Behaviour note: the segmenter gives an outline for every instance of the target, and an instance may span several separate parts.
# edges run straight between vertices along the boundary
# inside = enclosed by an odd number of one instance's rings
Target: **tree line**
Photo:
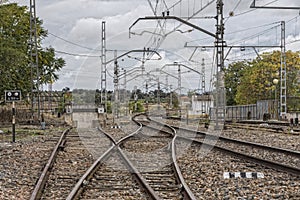
[[[266,100],[275,99],[279,100],[280,96],[280,87],[281,81],[280,72],[281,62],[284,62],[281,56],[281,51],[274,51],[272,52],[263,53],[259,56],[251,61],[242,61],[231,63],[225,71],[225,84],[227,105],[236,105],[255,104],[259,100]],[[298,102],[292,102],[290,99],[300,98],[300,52],[287,51],[285,60],[286,64],[286,87],[288,105],[294,106],[296,105],[290,105]],[[300,109],[299,101],[297,105]]]
[[[0,88],[1,100],[3,100],[5,90],[21,89],[23,96],[27,96],[33,90],[37,89],[36,81],[37,83],[37,70],[33,68],[32,63],[36,62],[30,57],[30,15],[29,8],[25,6],[20,6],[15,3],[6,3],[0,2],[0,77]],[[48,34],[46,29],[43,26],[43,21],[37,17],[37,44],[39,61],[38,66],[40,74],[39,79],[40,84],[45,84],[52,83],[59,78],[57,72],[65,65],[65,61],[61,58],[56,57],[54,47],[43,47],[42,43]]]

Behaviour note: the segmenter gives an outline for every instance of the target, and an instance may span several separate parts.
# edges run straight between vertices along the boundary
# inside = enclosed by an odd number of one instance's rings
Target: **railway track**
[[[122,157],[117,149],[112,149],[108,155],[107,153],[108,158],[103,161],[99,165],[88,181],[86,180],[83,182],[84,186],[79,196],[78,194],[78,199],[147,199],[145,194],[140,188],[135,178],[131,172],[128,168],[127,164]]]
[[[263,199],[289,199],[294,200],[299,199],[300,195],[299,191],[300,185],[300,180],[299,176],[276,170],[239,157],[216,149],[212,149],[208,151],[203,150],[204,146],[200,143],[195,142],[191,143],[183,140],[178,140],[176,146],[178,151],[183,148],[186,150],[178,158],[178,162],[187,184],[195,195],[197,199]],[[189,148],[185,148],[188,144]]]
[[[177,179],[175,170],[173,164],[170,146],[171,146],[172,138],[171,136],[164,133],[157,132],[152,130],[144,127],[141,133],[137,136],[128,140],[120,145],[120,146],[126,153],[133,164],[157,194],[160,199],[183,199],[183,194],[181,193],[182,187],[180,183]]]
[[[112,135],[106,133],[113,143],[113,146],[104,153],[86,172],[80,179],[72,190],[67,198],[68,200],[75,199],[88,199],[92,198],[105,199],[118,197],[118,199],[195,199],[193,195],[188,188],[183,179],[175,160],[175,165],[174,162],[175,152],[173,147],[173,139],[174,133],[171,135],[164,133],[151,132],[151,130],[146,131],[140,127],[139,129],[121,139],[116,134]],[[152,159],[154,155],[151,151],[158,148],[162,150],[156,151],[155,160]],[[119,139],[117,142],[115,138]]]
[[[270,122],[260,123],[248,123],[244,122],[242,123],[226,123],[226,127],[228,128],[235,129],[241,129],[258,130],[267,132],[280,133],[291,134],[298,135],[300,134],[300,130],[299,127],[293,126],[288,125],[290,124],[284,123],[275,123],[275,124]]]
[[[31,196],[30,200],[39,199],[65,199],[67,194],[72,188],[80,177],[80,176],[84,174],[93,161],[95,155],[93,155],[93,151],[100,152],[108,148],[109,141],[108,139],[98,138],[93,137],[97,132],[98,136],[97,130],[84,130],[85,134],[80,136],[79,131],[72,131],[66,130],[61,136],[55,147],[36,184]],[[104,144],[100,146],[95,146],[96,141]]]
[[[182,170],[183,175],[188,185],[195,195],[197,199],[253,199],[257,198],[272,199],[299,199],[300,195],[299,191],[300,185],[300,171],[299,167],[293,167],[260,158],[260,155],[251,155],[239,152],[228,148],[228,144],[224,146],[210,144],[212,141],[204,142],[202,135],[191,130],[187,131],[181,128],[176,133],[180,135],[176,143],[177,152],[181,152],[178,158],[178,162]],[[298,152],[293,152],[294,156],[298,156]],[[213,136],[209,136],[212,138],[218,140]],[[158,127],[164,125],[160,123]],[[238,145],[242,145],[243,142]]]
[[[175,142],[177,137],[176,134],[176,130],[168,126],[156,126],[152,124],[148,117],[141,115],[133,120],[136,120],[143,124],[143,129],[137,137],[121,145],[129,154],[129,156],[135,165],[153,188],[158,194],[161,199],[195,199],[194,195],[186,184],[176,160],[176,155]]]
[[[215,136],[211,134],[203,132],[196,132],[191,130],[180,128],[178,134],[186,137],[191,134],[190,138],[196,138],[201,141],[205,141],[208,142],[213,141],[217,146],[229,149],[238,152],[250,155],[250,156],[254,156],[269,160],[274,162],[281,163],[288,165],[295,168],[300,168],[300,152],[294,150],[270,146],[263,144],[236,139],[223,136]]]
[[[126,156],[119,147],[118,144],[113,136],[105,132],[101,129],[98,129],[103,133],[111,140],[112,146],[95,161],[78,181],[71,191],[66,199],[70,200],[73,199],[88,199],[92,198],[103,199],[112,199],[118,197],[118,199],[146,199],[146,195],[149,197],[156,199],[157,197],[153,191],[143,179],[138,172],[133,166]],[[138,129],[122,138],[125,140],[135,134],[140,130]],[[138,182],[141,186],[142,184],[143,192],[137,185]]]
[[[211,146],[211,148],[216,148],[229,153],[249,159],[258,163],[262,164],[281,170],[299,175],[300,173],[300,152],[298,151],[280,148],[265,145],[236,139],[225,137],[218,134],[218,135],[211,134],[207,132],[197,131],[179,127],[171,126],[177,129],[177,133],[182,139],[186,139],[190,141],[197,141]],[[158,121],[154,120],[155,123],[159,123],[161,127],[163,125]]]
[[[0,148],[1,153],[0,158],[1,158],[0,169],[0,199],[29,199],[32,191],[33,191],[36,182],[43,168],[48,159],[62,132],[61,128],[54,128],[50,130],[45,130],[42,134],[34,136],[31,140],[27,139],[22,141],[18,141],[14,144],[8,143]],[[32,128],[38,129],[38,127],[34,127]]]
[[[207,133],[201,133],[186,129],[176,129],[154,121],[144,116],[137,116],[135,119],[140,126],[134,132],[134,126],[130,123],[131,130],[127,134],[124,130],[116,129],[105,130],[99,129],[79,130],[79,133],[75,132],[68,133],[67,130],[56,145],[57,152],[54,160],[49,161],[43,173],[44,177],[42,182],[38,180],[38,184],[32,193],[31,199],[124,199],[195,199],[199,197],[199,190],[195,189],[193,184],[194,179],[190,177],[185,166],[190,162],[182,157],[182,149],[189,151],[190,148],[196,148],[201,149],[205,148],[212,149],[214,155],[217,151],[217,156],[226,157],[235,163],[239,162],[244,163],[241,169],[250,171],[251,167],[256,169],[264,173],[277,173],[288,172],[296,177],[300,176],[300,169],[292,166],[288,166],[257,157],[260,153],[255,152],[253,156],[246,152],[241,153],[237,151],[237,146],[241,146],[249,145],[252,148],[256,147],[268,149],[259,145],[220,137],[223,141],[219,142],[215,145],[208,144],[204,142],[203,138],[209,138],[213,140],[218,138]],[[275,149],[271,148],[270,151],[275,152],[286,153],[285,149]],[[180,162],[185,175],[182,175],[178,162]],[[209,187],[206,191],[201,191],[203,194],[210,193]],[[227,148],[232,145],[238,145],[235,147]],[[299,156],[297,151],[293,156]],[[107,131],[114,132],[108,135]],[[186,159],[192,159],[188,155]],[[225,192],[225,196],[231,196]],[[144,124],[142,128],[140,123],[140,122]],[[100,133],[103,137],[98,137]],[[46,170],[47,167],[52,170]],[[193,194],[197,191],[197,195]],[[233,193],[237,196],[241,195]],[[184,143],[188,145],[181,145]]]

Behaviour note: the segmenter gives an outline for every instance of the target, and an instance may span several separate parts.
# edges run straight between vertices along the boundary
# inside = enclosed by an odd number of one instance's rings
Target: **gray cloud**
[[[78,47],[65,42],[51,35],[45,40],[44,45],[47,46],[52,45],[55,49],[66,52],[89,55],[100,55],[99,51],[100,47],[101,21],[106,20],[107,48],[120,50],[141,49],[145,47],[152,47],[159,41],[158,37],[145,32],[142,36],[134,35],[129,40],[128,35],[128,28],[137,18],[146,16],[153,15],[149,2],[145,0],[70,0],[45,0],[43,1],[37,1],[37,12],[39,17],[44,20],[44,26],[49,32],[70,41],[95,50]],[[274,22],[285,20],[289,20],[298,15],[298,11],[288,10],[278,10],[250,9],[249,7],[253,0],[224,0],[225,32],[225,39],[228,44],[264,44],[278,41],[279,28],[275,28],[269,33],[247,40],[240,40],[254,34],[275,26]],[[97,87],[97,80],[100,70],[100,58],[73,56],[62,54],[56,54],[66,59],[67,65],[62,71],[60,75],[61,79],[54,85],[54,89],[60,89],[66,86],[72,88],[73,86],[84,87]],[[191,44],[213,45],[214,39],[204,34],[194,30],[190,33],[180,34],[180,31],[170,34],[164,41],[160,47],[161,51],[165,56],[165,60],[158,62],[153,61],[146,63],[146,67],[150,69],[174,61],[174,59],[188,60],[192,53],[193,49],[183,47],[185,42],[194,41]],[[169,9],[171,15],[175,15],[181,17],[185,17],[198,11],[200,7],[205,5],[211,0],[182,0],[182,3],[177,5],[174,9]],[[299,20],[289,22],[286,26],[287,41],[291,42],[299,38]],[[204,19],[194,18],[191,22],[211,32],[215,32],[215,19]],[[145,31],[153,31],[157,26],[156,22],[143,21],[139,23],[134,27],[133,31],[139,33]],[[208,49],[206,52],[197,51],[194,57],[198,62],[205,58],[207,63],[212,62],[213,51]],[[216,5],[214,2],[196,16],[216,16]],[[299,6],[300,2],[297,0],[279,0],[270,5],[294,5]],[[155,5],[157,1],[151,0],[153,8],[157,7],[157,13],[160,15],[162,11],[166,10],[162,1]],[[126,57],[122,67],[131,66],[139,66],[142,64]],[[161,22],[167,31],[172,29],[179,24],[175,21]],[[299,50],[298,42],[287,45],[287,49]],[[232,60],[241,55],[240,51],[233,51],[229,58]],[[261,5],[272,2],[272,0],[257,0]],[[171,5],[178,0],[164,0],[169,7]],[[211,77],[212,63],[207,68],[207,73]],[[113,58],[113,52],[108,52],[107,56],[108,60]],[[191,29],[184,25],[180,27],[181,31]],[[16,2],[26,5],[30,2],[18,0]],[[195,81],[191,85],[197,85],[198,81],[195,77]],[[230,11],[233,11],[233,16],[229,17]],[[192,80],[192,75],[188,74],[187,76]],[[135,54],[136,57],[141,57],[141,54]],[[194,63],[195,67],[198,67],[199,63]],[[124,53],[123,51],[119,51],[118,54]],[[90,84],[93,80],[96,83]],[[186,6],[189,1],[190,6]],[[265,24],[271,24],[269,27]],[[207,78],[209,83],[210,77]],[[251,56],[255,56],[255,52]]]

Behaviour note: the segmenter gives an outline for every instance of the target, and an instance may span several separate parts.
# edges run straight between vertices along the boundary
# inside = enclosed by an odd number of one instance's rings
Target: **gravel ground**
[[[197,145],[192,144],[178,160],[181,169],[187,183],[198,199],[207,199],[211,200],[220,199],[286,199],[293,199],[295,200],[300,198],[300,177],[266,168],[262,166],[239,159],[214,150],[206,152]],[[256,172],[263,173],[264,178],[235,178],[227,179],[223,178],[224,172]],[[180,149],[184,146],[183,142],[177,142],[177,148]]]
[[[267,145],[277,147],[283,148],[300,151],[300,135],[296,135],[278,132],[278,133],[271,132],[264,130],[241,129],[240,129],[230,128],[230,129],[222,131],[221,135],[226,137],[253,142]],[[180,123],[181,122],[171,120],[167,120],[167,123],[173,125],[191,129],[193,130],[206,131],[208,130],[204,128],[204,124],[199,126],[194,123],[190,123],[187,125],[184,121]]]
[[[287,164],[287,165],[295,167],[300,168],[300,157],[298,156],[289,155],[285,153],[283,153],[275,152],[264,149],[245,145],[241,145],[234,143],[221,141],[219,140],[217,144],[219,146],[235,151],[240,152],[264,159],[273,161],[278,163]]]
[[[183,147],[182,142],[178,142],[178,149],[184,149],[180,154],[179,163],[188,184],[198,199],[293,199],[300,199],[300,178],[288,174],[263,167],[225,154],[214,150],[209,151],[205,153],[197,146],[193,144],[187,144]],[[57,129],[53,127],[44,131],[39,130],[39,127],[27,127],[28,131],[35,130],[29,134],[19,135],[15,144],[10,143],[11,136],[4,134],[0,140],[1,161],[0,166],[0,199],[29,199],[35,183],[45,162],[47,161],[57,140],[63,129]],[[300,136],[280,133],[252,130],[229,129],[222,132],[224,136],[285,148],[300,150]],[[104,149],[108,148],[109,144],[108,140],[101,136],[96,130],[85,131],[87,130],[79,130],[79,135],[84,146],[89,152],[83,155],[90,154],[96,158],[104,152]],[[130,180],[131,189],[118,191],[116,190],[98,192],[98,199],[105,199],[116,198],[121,199],[146,199],[135,187],[136,183]],[[112,134],[115,139],[118,140],[134,131],[138,128],[133,122],[123,121],[117,129],[107,126],[105,130]],[[222,176],[224,172],[259,172],[264,174],[264,178],[255,179],[245,178],[236,178],[226,179]],[[187,127],[191,129],[206,130],[203,126],[198,127],[190,123],[188,126],[185,122],[180,124],[181,127]],[[143,152],[148,154],[155,152],[155,148],[161,148],[159,142],[157,147],[148,147]],[[130,149],[133,157],[136,148],[141,148],[142,143]],[[76,149],[77,144],[69,147],[69,154]],[[74,162],[70,162],[69,170],[74,166]],[[117,196],[123,193],[124,198]],[[300,163],[295,160],[296,165]],[[131,146],[130,142],[126,144]],[[178,125],[177,121],[174,125]],[[42,134],[36,133],[40,131]],[[110,164],[113,164],[113,159]]]
[[[131,200],[140,199],[147,199],[144,193],[140,190],[139,186],[135,181],[132,174],[128,170],[124,163],[122,162],[120,157],[117,153],[113,153],[111,157],[101,165],[95,173],[92,178],[84,188],[84,190],[81,195],[80,199],[101,199],[105,200],[110,199],[115,199],[125,200],[133,199]]]
[[[101,129],[110,134],[115,140],[116,141],[118,141],[124,137],[128,136],[129,135],[135,131],[140,127],[138,125],[132,121],[122,121],[124,122],[114,123],[116,124],[111,123],[105,127],[101,127]]]
[[[62,129],[53,128],[42,131],[43,135],[38,135],[19,138],[16,143],[1,143],[0,152],[1,150],[0,160],[1,158],[0,169],[0,199],[5,199],[9,200],[14,199],[29,199],[30,196],[36,182],[44,165],[47,161],[58,139],[62,132]],[[38,128],[30,127],[34,130],[38,130]]]
[[[259,143],[267,145],[271,145],[275,147],[277,147],[295,150],[300,151],[300,135],[287,134],[283,133],[276,133],[263,131],[251,130],[247,130],[234,129],[230,130],[223,131],[222,135],[227,137],[236,138],[243,140]]]
[[[86,144],[82,141],[82,137],[79,137],[78,132],[73,131],[68,133],[66,137],[66,141],[65,146],[63,151],[59,151],[56,159],[52,168],[50,175],[43,193],[41,199],[65,199],[80,178],[86,171],[94,161],[93,157]],[[95,138],[90,138],[87,130],[86,141],[91,140],[95,140]],[[96,148],[99,151],[105,151],[108,147],[102,147],[106,149]],[[97,139],[98,142],[104,142],[103,140],[101,141]]]

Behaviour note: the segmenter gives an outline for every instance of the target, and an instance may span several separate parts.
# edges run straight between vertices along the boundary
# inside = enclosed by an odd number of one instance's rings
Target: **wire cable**
[[[234,8],[231,12],[234,13],[234,12],[240,4],[241,2],[241,0],[239,0]],[[227,17],[225,20],[224,24],[226,24],[226,23],[229,19],[231,17]]]
[[[281,24],[277,25],[262,31],[250,36],[248,36],[244,38],[231,43],[231,45],[244,42],[250,39],[252,39],[256,37],[258,37],[264,34],[269,32],[274,29],[277,29],[280,25]]]
[[[53,50],[57,53],[64,54],[72,56],[84,57],[88,57],[101,58],[101,55],[93,55],[79,54],[67,52],[62,51],[58,50]]]
[[[234,17],[235,17],[249,13],[254,11],[258,9],[256,8],[254,8],[254,9],[239,13],[231,17]],[[265,4],[262,6],[266,6],[278,1],[279,0],[273,0],[273,1]],[[226,17],[229,18],[230,18],[230,17]]]
[[[270,26],[275,24],[279,24],[281,22],[274,22],[270,23],[257,26],[255,26],[243,29],[238,30],[231,32],[225,34],[227,35],[231,35],[237,33],[248,31],[254,29],[265,27]],[[209,39],[211,39],[211,37],[207,37],[203,38],[194,40],[192,40],[186,43],[196,42],[205,41]]]
[[[99,50],[92,48],[81,45],[70,41],[65,39],[50,32],[48,32],[48,34],[53,36],[54,37],[59,39],[63,41],[73,45],[79,47],[90,50],[95,51],[100,51],[101,53],[101,50]]]

